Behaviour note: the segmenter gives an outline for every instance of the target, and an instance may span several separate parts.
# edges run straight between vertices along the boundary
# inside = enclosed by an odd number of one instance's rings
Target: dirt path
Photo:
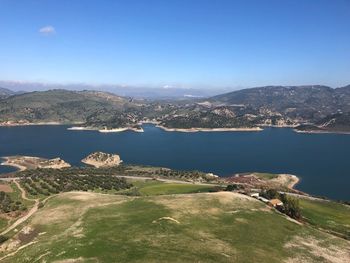
[[[10,226],[7,229],[0,233],[0,235],[4,235],[6,234],[17,227],[17,226],[21,224],[30,218],[38,209],[39,204],[39,200],[37,199],[30,199],[26,196],[26,192],[25,191],[15,179],[14,181],[13,181],[20,190],[22,199],[28,200],[31,201],[35,201],[35,203],[34,205],[25,216],[22,217],[17,220]]]

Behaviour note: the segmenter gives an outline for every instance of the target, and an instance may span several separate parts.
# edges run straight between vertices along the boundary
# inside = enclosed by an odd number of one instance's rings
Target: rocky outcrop
[[[59,169],[71,167],[71,165],[60,158],[54,158],[52,159],[44,160],[38,163],[38,168],[44,168]]]
[[[97,168],[104,167],[118,166],[122,161],[120,158],[121,157],[117,154],[112,154],[100,152],[94,152],[83,159],[82,162],[86,164],[91,165]]]

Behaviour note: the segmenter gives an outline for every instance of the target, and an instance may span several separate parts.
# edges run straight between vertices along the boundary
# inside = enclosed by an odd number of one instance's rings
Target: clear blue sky
[[[350,84],[350,0],[240,0],[213,0],[209,1],[201,0],[124,0],[103,1],[83,0],[0,0],[0,80],[40,81],[66,83],[103,83],[154,86],[170,85],[192,87],[247,87],[274,84],[292,85],[305,84],[325,84],[333,87]]]

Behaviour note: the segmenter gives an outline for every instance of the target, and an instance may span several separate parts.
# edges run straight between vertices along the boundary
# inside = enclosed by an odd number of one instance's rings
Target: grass
[[[350,240],[350,206],[344,205],[339,203],[328,201],[314,200],[304,199],[300,199],[300,206],[302,210],[302,214],[307,221],[311,224],[317,227],[330,231],[334,232]]]
[[[8,226],[8,220],[4,218],[0,218],[0,231],[4,229]]]
[[[336,244],[338,249],[345,249],[348,244],[344,240],[331,237],[308,226],[295,224],[256,200],[231,193],[206,193],[183,195],[131,197],[112,195],[103,195],[95,193],[79,193],[65,193],[50,199],[46,205],[36,213],[30,223],[31,227],[42,234],[33,238],[38,242],[18,251],[16,255],[6,258],[2,262],[24,262],[41,257],[41,260],[49,262],[63,260],[80,259],[85,262],[263,262],[281,262],[288,259],[302,259],[306,262],[327,262],[321,253],[317,254],[305,243],[292,241],[296,238],[318,240],[318,249],[327,249],[331,243]],[[288,244],[296,245],[292,250]]]
[[[133,185],[137,188],[139,193],[143,196],[163,195],[174,194],[182,194],[193,193],[208,192],[213,190],[214,186],[192,184],[174,183],[169,183],[153,180],[148,180],[142,181],[132,181]]]
[[[15,201],[19,201],[23,203],[27,208],[31,207],[34,203],[34,201],[32,201],[26,200],[21,197],[21,192],[20,190],[15,183],[11,182],[10,185],[13,190],[13,192],[10,192],[8,193],[12,200]]]

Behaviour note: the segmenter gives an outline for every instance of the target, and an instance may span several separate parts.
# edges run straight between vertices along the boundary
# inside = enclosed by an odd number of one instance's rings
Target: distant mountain
[[[334,114],[340,111],[345,112],[350,112],[350,86],[335,89],[329,88],[331,87],[316,85],[318,86],[272,86],[262,87],[240,90],[212,97],[208,101],[215,104],[234,105],[243,105],[255,108],[264,108],[281,113],[281,114],[291,118],[297,118],[301,120],[307,120],[318,121],[332,114]]]
[[[152,87],[116,85],[106,84],[97,85],[81,84],[55,84],[51,83],[29,82],[0,81],[0,87],[4,87],[13,90],[24,90],[28,92],[35,91],[43,91],[57,89],[74,90],[78,91],[85,90],[97,90],[116,94],[127,97],[133,97],[139,99],[161,100],[170,99],[179,99],[202,98],[209,97],[233,90],[228,88],[213,89],[209,88],[190,88],[168,85]]]
[[[270,86],[241,90],[203,99],[184,101],[173,100],[159,101],[147,101],[118,96],[112,93],[97,91],[74,91],[58,89],[54,90],[27,93],[19,95],[13,95],[4,99],[0,100],[0,123],[32,123],[47,122],[70,123],[82,122],[84,126],[96,128],[111,128],[138,127],[140,121],[149,120],[156,121],[164,127],[177,129],[206,128],[254,128],[262,126],[295,127],[301,131],[310,131],[314,130],[338,132],[350,131],[350,86],[335,89],[325,86],[301,86],[295,87]]]
[[[100,111],[109,111],[114,114],[121,112],[128,108],[138,107],[138,104],[131,101],[127,98],[121,97],[110,93],[94,91],[78,91],[56,90],[49,90],[51,91],[37,92],[33,92],[12,96],[0,101],[0,122],[12,121],[31,122],[58,122],[62,123],[85,122],[88,117]]]
[[[0,87],[0,99],[6,98],[15,94],[16,93],[11,90],[4,88]]]

